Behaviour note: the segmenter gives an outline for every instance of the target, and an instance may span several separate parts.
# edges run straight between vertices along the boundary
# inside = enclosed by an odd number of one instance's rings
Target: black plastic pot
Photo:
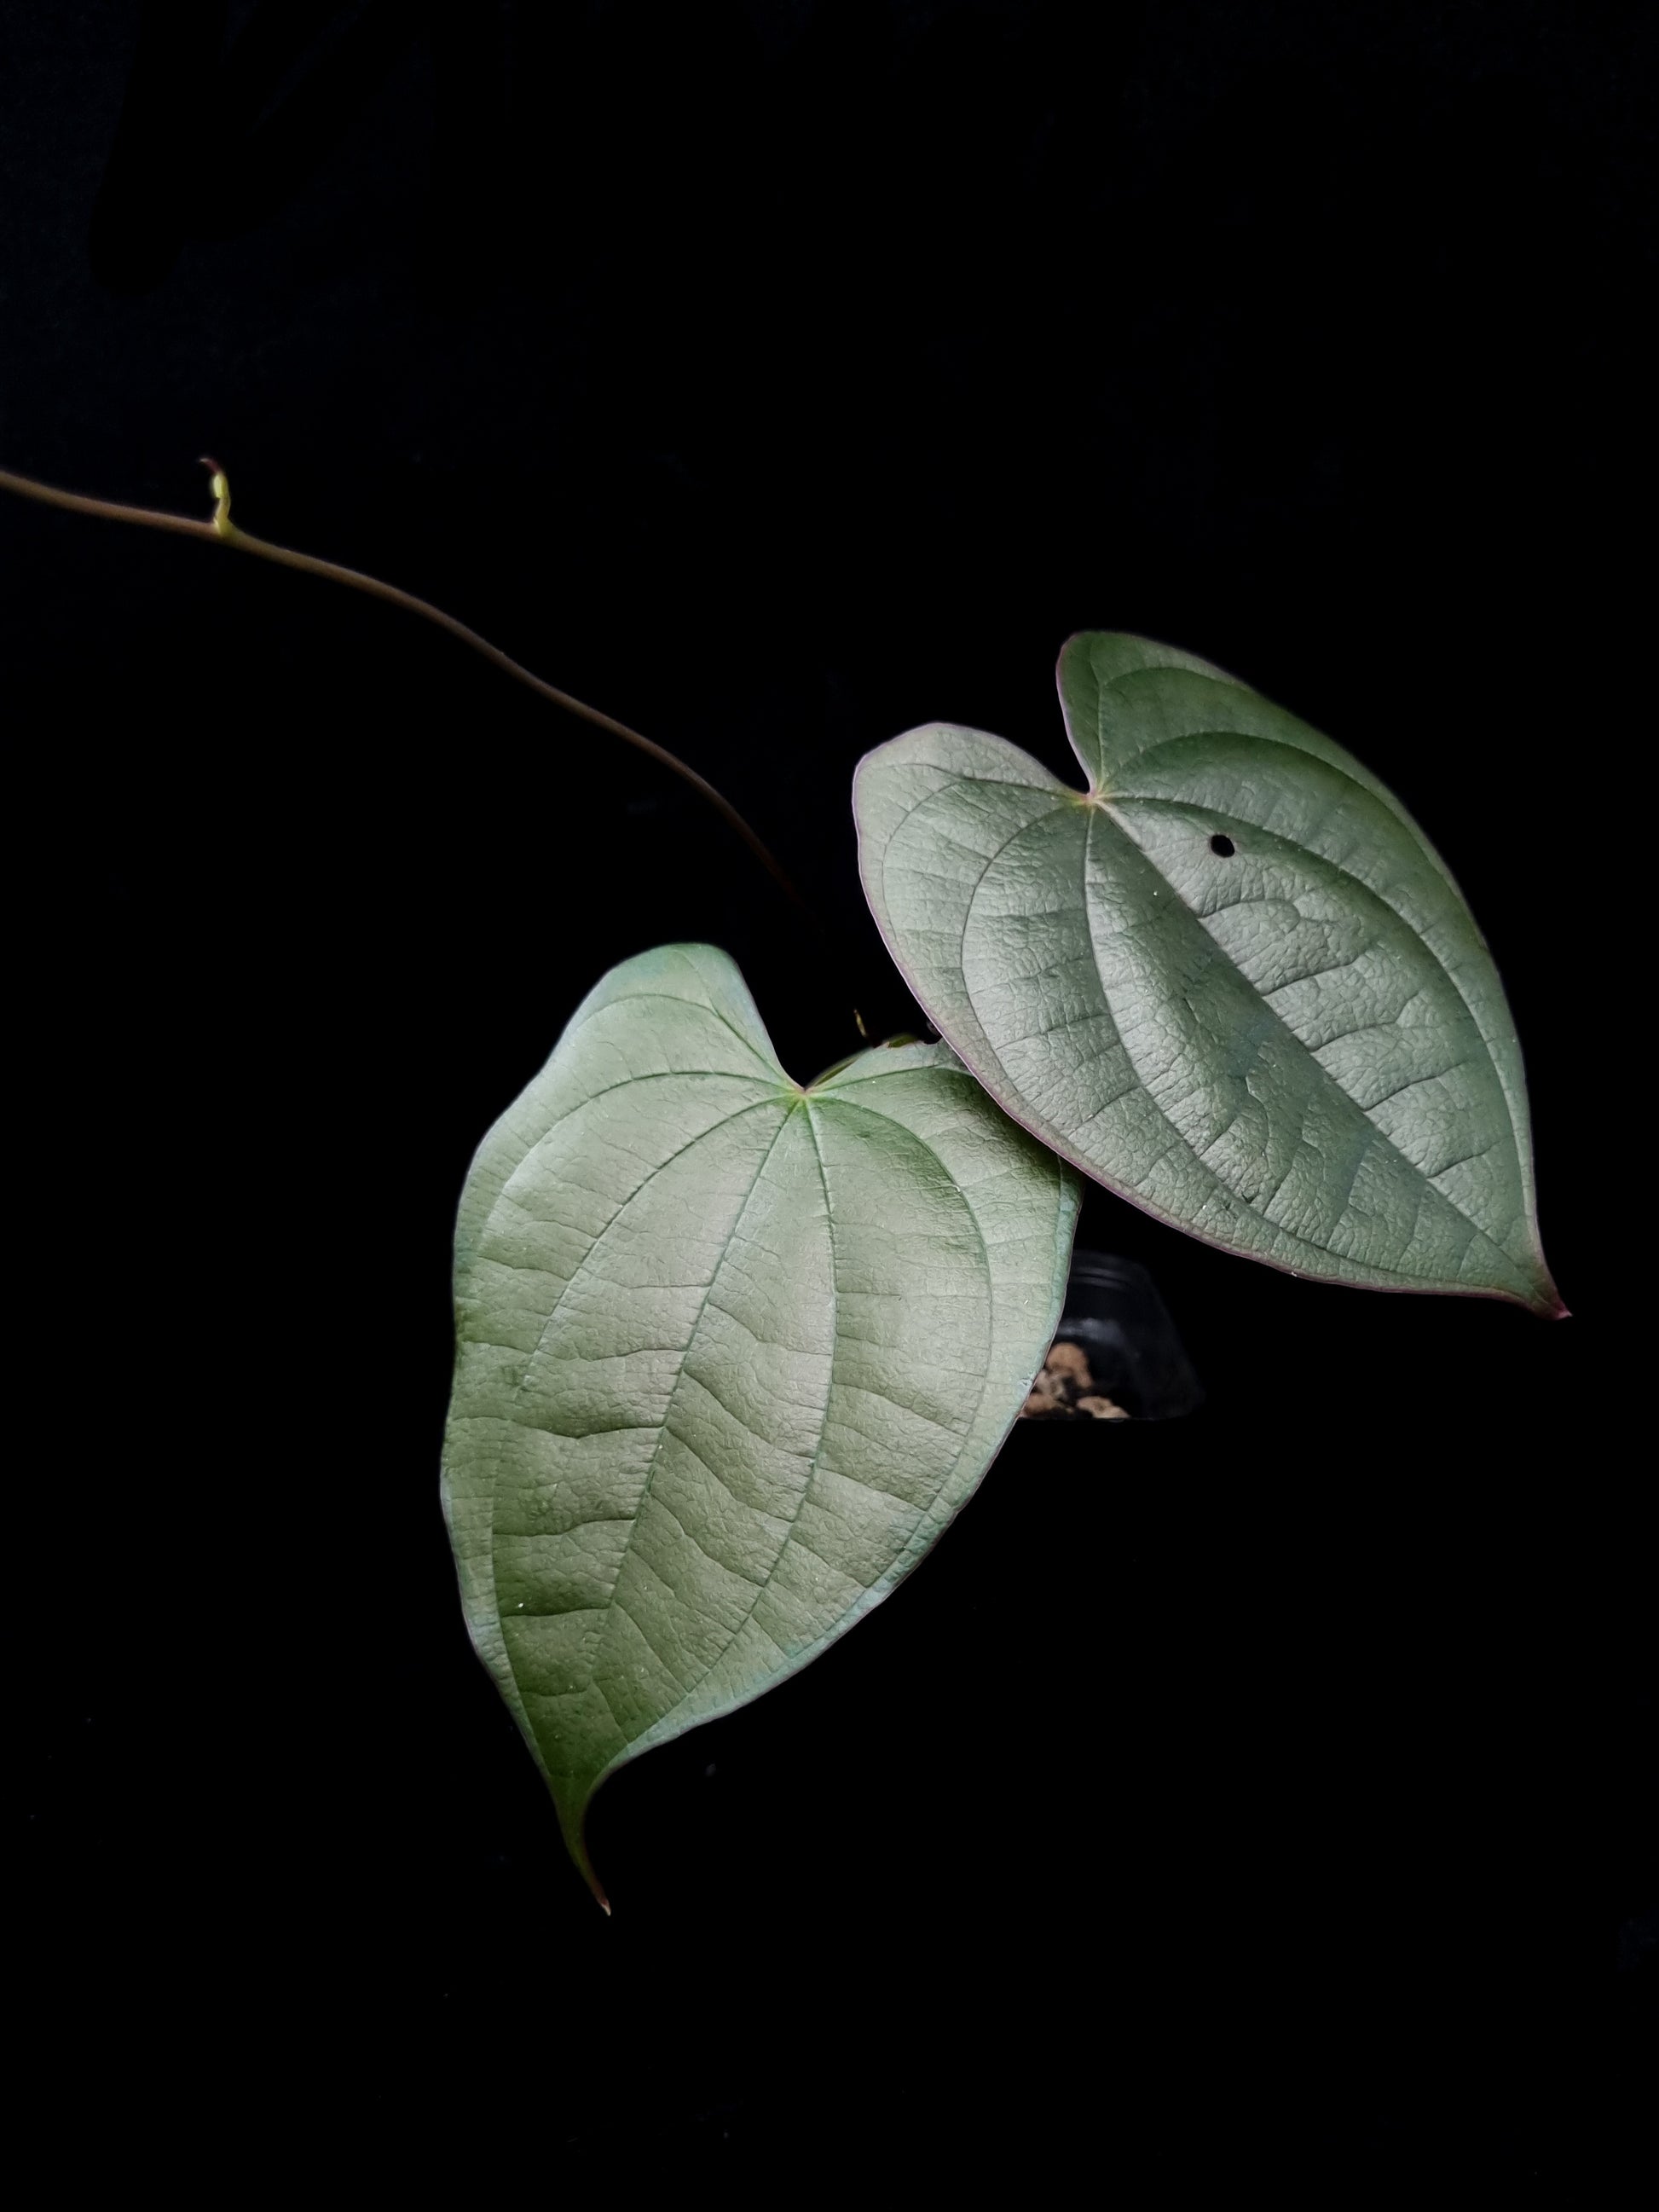
[[[1176,1418],[1193,1413],[1202,1401],[1203,1392],[1163,1300],[1146,1269],[1134,1261],[1103,1252],[1079,1250],[1073,1253],[1063,1315],[1055,1340],[1076,1344],[1087,1358],[1096,1389],[1136,1419],[1156,1420]]]

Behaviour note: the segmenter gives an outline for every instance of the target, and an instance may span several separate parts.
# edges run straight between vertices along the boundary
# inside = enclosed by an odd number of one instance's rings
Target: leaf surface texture
[[[631,1756],[744,1703],[799,1668],[886,1595],[921,1556],[980,1481],[1041,1365],[1059,1316],[1078,1200],[1076,1177],[1000,1114],[945,1045],[877,1048],[804,1091],[784,1074],[735,965],[712,947],[685,945],[648,952],[611,972],[578,1010],[547,1064],[481,1146],[465,1184],[456,1238],[457,1368],[445,1449],[444,1497],[471,1632],[549,1779],[572,1853],[590,1879],[582,1814],[600,1778]]]
[[[854,800],[866,896],[896,959],[934,1024],[1005,1110],[1083,1170],[1164,1221],[1218,1245],[1303,1275],[1378,1288],[1498,1295],[1553,1315],[1562,1310],[1539,1246],[1525,1085],[1514,1027],[1493,962],[1449,872],[1395,799],[1340,746],[1207,663],[1140,639],[1093,632],[1071,640],[1059,663],[1060,703],[1089,789],[1079,793],[1000,738],[937,723],[891,740],[860,764]]]

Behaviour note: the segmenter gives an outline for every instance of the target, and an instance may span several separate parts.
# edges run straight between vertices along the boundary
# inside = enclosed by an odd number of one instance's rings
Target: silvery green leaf
[[[1133,637],[1086,633],[1070,641],[1060,661],[1060,702],[1087,788],[1068,787],[1013,744],[980,732],[934,724],[892,740],[865,758],[854,784],[861,872],[872,912],[920,1004],[1000,1106],[1068,1161],[1163,1220],[1221,1247],[1306,1276],[1379,1288],[1496,1295],[1551,1315],[1564,1312],[1539,1245],[1525,1085],[1515,1029],[1492,957],[1445,865],[1383,785],[1332,741],[1204,661]]]
[[[483,1141],[465,1187],[456,1240],[457,1368],[445,1449],[444,1496],[471,1636],[549,1779],[571,1852],[598,1891],[583,1841],[584,1811],[601,1778],[641,1752],[743,1704],[797,1670],[893,1589],[971,1495],[1016,1416],[1059,1316],[1079,1189],[1070,1171],[1005,1118],[942,1044],[873,1048],[806,1088],[782,1071],[736,967],[718,950],[684,945],[643,954],[607,975],[574,1015],[546,1066]]]

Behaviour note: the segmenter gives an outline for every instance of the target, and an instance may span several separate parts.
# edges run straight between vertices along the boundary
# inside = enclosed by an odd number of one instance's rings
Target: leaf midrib
[[[1516,1121],[1513,1100],[1504,1069],[1498,1054],[1492,1051],[1480,1016],[1456,975],[1415,925],[1384,892],[1368,884],[1340,863],[1308,846],[1282,836],[1245,817],[1231,814],[1222,809],[1147,794],[1115,793],[1115,800],[1162,809],[1167,812],[1191,814],[1195,812],[1267,839],[1305,860],[1316,872],[1324,871],[1375,901],[1394,916],[1449,985],[1468,1016],[1497,1079],[1503,1101],[1510,1143],[1513,1150],[1522,1202],[1522,1218],[1535,1235],[1525,1149]],[[1103,811],[1110,814],[1121,830],[1167,885],[1169,881],[1133,836],[1132,827],[1119,816],[1115,803],[1109,803]],[[1203,927],[1207,919],[1170,884],[1171,891]],[[1212,939],[1249,988],[1255,990],[1218,940]],[[1483,1237],[1487,1235],[1455,1200],[1449,1201]],[[1352,789],[1364,793],[1366,787],[1346,778]],[[1371,1109],[1359,1109],[1370,1119]],[[1487,1236],[1497,1249],[1504,1249]],[[1437,1172],[1443,1174],[1449,1171],[1449,1166]],[[1425,1172],[1413,1167],[1411,1171],[1419,1174]],[[1386,1132],[1378,1131],[1389,1143]],[[1424,1181],[1434,1180],[1424,1174]]]
[[[1490,951],[1457,883],[1438,852],[1402,804],[1379,782],[1375,787],[1322,752],[1310,752],[1284,739],[1254,732],[1245,732],[1223,728],[1182,732],[1180,736],[1163,738],[1133,756],[1134,765],[1142,766],[1158,752],[1178,745],[1212,738],[1273,746],[1314,759],[1352,790],[1384,808],[1396,824],[1415,842],[1449,894],[1473,934],[1478,949],[1490,958]],[[1423,945],[1431,959],[1445,973],[1468,1009],[1500,1084],[1520,1172],[1523,1216],[1536,1248],[1539,1241],[1529,1149],[1521,1136],[1526,1121],[1506,1070],[1492,1045],[1484,1025],[1460,984],[1410,921],[1382,892],[1371,891]],[[1183,803],[1144,793],[1121,793],[1112,796],[1139,804],[1178,807]],[[1312,855],[1312,849],[1283,838],[1280,842],[1323,860],[1324,855]],[[1115,689],[1139,671],[1127,672],[1103,689]],[[1088,767],[1074,741],[1073,748],[1081,767]],[[1252,823],[1249,826],[1268,836],[1276,834]],[[1234,685],[1250,697],[1260,696],[1243,685]],[[1356,883],[1361,881],[1346,871],[1339,871]],[[1248,817],[1223,817],[1242,822]]]
[[[1317,1072],[1319,1080],[1328,1084],[1360,1112],[1371,1133],[1371,1141],[1379,1143],[1397,1159],[1409,1176],[1414,1177],[1426,1188],[1433,1189],[1470,1228],[1486,1248],[1497,1255],[1524,1285],[1525,1278],[1508,1253],[1448,1194],[1438,1191],[1437,1185],[1401,1152],[1391,1138],[1373,1121],[1368,1109],[1358,1106],[1358,1103],[1322,1065],[1265,996],[1256,989],[1223,945],[1206,929],[1205,933],[1220,957],[1224,960],[1280,1034],[1289,1041],[1292,1047],[1310,1061]],[[1191,904],[1150,858],[1134,838],[1127,824],[1118,817],[1115,807],[1109,803],[1100,811],[1110,816],[1119,831],[1131,844],[1177,902],[1200,927],[1204,927],[1205,917]],[[1199,1169],[1234,1201],[1246,1203],[1253,1212],[1259,1211],[1249,1200],[1239,1200],[1238,1194],[1231,1191],[1176,1128],[1162,1106],[1139,1077],[1137,1069],[1137,1079],[1144,1093],[1165,1121],[1177,1140],[1183,1145]],[[1272,1222],[1263,1211],[1258,1217],[1279,1233],[1288,1236],[1297,1243],[1307,1249],[1329,1254],[1330,1247],[1326,1243],[1320,1243],[1277,1223]],[[1090,945],[1103,1001],[1121,1043],[1122,1036],[1095,950],[1092,932],[1090,932]],[[1364,1160],[1365,1147],[1357,1156],[1338,1218],[1339,1223],[1346,1212]],[[1379,1273],[1391,1273],[1407,1280],[1430,1279],[1412,1270],[1399,1267],[1385,1267],[1372,1262],[1365,1262]],[[1088,909],[1086,888],[1089,842],[1092,836],[1097,815],[1091,811],[1085,828],[1085,887],[1084,900],[1085,920]],[[1402,917],[1398,917],[1419,944],[1424,941]],[[1431,949],[1425,945],[1424,949],[1437,966],[1441,966]],[[1238,826],[1245,826],[1238,817],[1221,817],[1238,821]],[[1306,1142],[1305,1137],[1298,1131],[1298,1142]],[[1460,1003],[1467,1005],[1460,990],[1458,994]],[[1379,896],[1379,902],[1388,905],[1378,894],[1371,893],[1372,896]],[[1476,1034],[1480,1036],[1480,1024],[1474,1022]],[[1283,1186],[1282,1182],[1274,1189],[1273,1197]],[[1306,850],[1299,846],[1293,848],[1299,852]],[[1123,1048],[1127,1056],[1129,1048],[1125,1044]],[[1357,884],[1358,878],[1348,878]],[[1283,843],[1289,843],[1289,840],[1277,840]],[[1338,869],[1338,872],[1346,875],[1346,872]],[[1396,911],[1389,905],[1389,912]],[[1273,833],[1261,832],[1268,836]],[[1455,979],[1448,977],[1455,985]]]
[[[1318,1243],[1286,1226],[1273,1221],[1231,1188],[1196,1152],[1142,1079],[1131,1058],[1130,1063],[1138,1088],[1170,1130],[1173,1144],[1182,1146],[1200,1174],[1230,1205],[1243,1205],[1270,1230],[1302,1249],[1316,1253],[1328,1260],[1334,1256],[1328,1245]],[[961,946],[991,866],[1021,837],[1038,829],[1063,810],[1058,805],[1018,828],[997,849],[976,878],[959,934],[957,965],[974,1021],[994,1055],[1007,1091],[1016,1093],[1018,1090],[1003,1063],[1000,1049],[984,1024],[972,994],[961,957]],[[1024,1104],[1022,1099],[1019,1108],[1009,1104],[1006,1109],[1015,1119],[1033,1128],[1064,1156],[1092,1174],[1097,1172],[1096,1164],[1081,1158],[1079,1146],[1054,1124]],[[1349,1103],[1358,1105],[1328,1072],[1322,1068],[1284,1020],[1249,981],[1218,943],[1217,955],[1226,961],[1295,1049],[1312,1060],[1320,1081],[1330,1084]],[[1524,1285],[1526,1279],[1507,1253],[1444,1193],[1436,1192],[1468,1224],[1478,1237]],[[1176,890],[1129,835],[1127,825],[1118,822],[1115,825],[1169,890],[1178,904],[1202,927],[1203,918]],[[1115,1032],[1127,1057],[1128,1052],[1103,976],[1091,931],[1090,951],[1102,1000]],[[1363,1108],[1356,1108],[1364,1116],[1376,1139],[1393,1152],[1407,1171],[1427,1188],[1434,1188],[1377,1127]],[[1361,1262],[1371,1272],[1407,1283],[1434,1279],[1430,1274],[1398,1267],[1388,1267],[1373,1262]],[[1086,872],[1089,842],[1100,813],[1112,811],[1109,806],[1077,810],[1085,816],[1084,860]],[[1081,894],[1085,923],[1089,905],[1085,891]],[[930,796],[938,797],[949,787],[943,787]]]
[[[1199,806],[1197,803],[1167,799],[1160,795],[1115,791],[1097,806],[1077,809],[1086,817],[1085,845],[1085,866],[1089,836],[1092,834],[1094,817],[1102,811],[1110,815],[1116,825],[1176,901],[1204,927],[1206,917],[1187,900],[1146,854],[1117,811],[1119,802],[1164,807],[1176,811],[1212,811],[1218,821],[1231,821],[1235,827],[1246,826],[1253,832],[1273,838],[1274,842],[1304,857],[1310,862],[1329,869],[1385,908],[1421,948],[1425,957],[1445,979],[1466,1012],[1498,1082],[1508,1126],[1509,1140],[1515,1156],[1522,1200],[1522,1217],[1535,1243],[1536,1231],[1526,1157],[1516,1124],[1514,1102],[1504,1069],[1491,1045],[1479,1016],[1457,979],[1423,936],[1417,926],[1386,896],[1314,849],[1281,837],[1243,817],[1228,815],[1219,809],[1211,810]],[[1371,1109],[1358,1106],[1358,1102],[1322,1067],[1308,1048],[1237,966],[1226,951],[1212,937],[1218,955],[1228,961],[1240,978],[1297,1049],[1313,1061],[1321,1079],[1332,1084],[1340,1095],[1356,1105],[1379,1141],[1395,1155],[1407,1172],[1433,1189],[1474,1232],[1484,1246],[1497,1255],[1530,1296],[1531,1285],[1527,1271],[1453,1198],[1405,1157],[1383,1129],[1371,1119]],[[1046,795],[1048,786],[1031,780],[1020,783],[1010,778],[977,776],[945,770],[945,781],[912,803],[885,837],[883,847],[883,865],[884,872],[886,854],[911,817],[927,804],[962,785],[975,785],[994,789],[1012,787]],[[1077,806],[1080,794],[1056,780],[1054,786],[1057,802],[1043,812],[1016,828],[988,858],[973,884],[960,934],[963,937],[989,872],[1018,839],[1063,811],[1067,805]],[[1141,1079],[1137,1070],[1135,1079],[1139,1088],[1171,1130],[1176,1141],[1183,1146],[1199,1169],[1230,1201],[1250,1205],[1249,1200],[1241,1200],[1201,1158],[1173,1124]],[[1163,739],[1134,757],[1141,762],[1165,746],[1188,743],[1205,736],[1239,738],[1240,732],[1218,731],[1182,733],[1179,738]],[[1304,1249],[1333,1257],[1328,1247],[1279,1224],[1268,1221],[1265,1213],[1257,1217],[1277,1233],[1285,1236]],[[1366,785],[1346,775],[1336,763],[1326,760],[1322,755],[1310,755],[1356,793],[1375,803],[1375,796]],[[1000,1049],[981,1019],[970,992],[967,999],[976,1024],[1012,1088],[1012,1078],[1007,1079]],[[1063,1150],[1066,1141],[1056,1127],[1032,1113],[1024,1125],[1040,1128],[1040,1133]],[[1375,1273],[1391,1275],[1405,1282],[1434,1279],[1431,1275],[1397,1267],[1391,1268],[1376,1265]],[[1099,977],[1101,994],[1121,1044],[1123,1040],[1103,978]],[[1420,836],[1407,816],[1396,813],[1393,818],[1413,836]],[[1267,744],[1282,744],[1284,741],[1259,737],[1256,733],[1246,733],[1251,741]],[[967,978],[961,960],[959,939],[957,963],[966,989]],[[1091,950],[1098,978],[1100,967],[1091,932]],[[1078,753],[1079,763],[1087,773],[1087,764]],[[1041,763],[1033,762],[1031,765],[1044,775]],[[1086,893],[1083,901],[1085,917],[1088,910]],[[1438,1171],[1444,1175],[1458,1161]],[[1025,1118],[1016,1113],[1015,1119]],[[1087,1164],[1078,1159],[1079,1165]]]
[[[818,1165],[821,1185],[824,1192],[825,1223],[831,1249],[831,1283],[836,1303],[831,1322],[830,1369],[823,1407],[819,1417],[819,1431],[811,1463],[781,1542],[763,1580],[754,1585],[754,1595],[749,1601],[741,1620],[722,1644],[720,1651],[694,1680],[685,1685],[676,1700],[635,1736],[628,1736],[606,1697],[615,1725],[623,1734],[623,1747],[594,1777],[593,1786],[614,1765],[628,1757],[640,1738],[659,1729],[696,1695],[744,1627],[751,1622],[763,1595],[779,1568],[791,1542],[799,1540],[793,1534],[794,1524],[811,1492],[811,1486],[827,1446],[828,1415],[835,1388],[835,1370],[842,1338],[839,1326],[839,1268],[836,1255],[834,1208],[814,1109],[836,1104],[849,1113],[866,1114],[897,1128],[933,1159],[953,1190],[970,1223],[978,1245],[980,1265],[988,1297],[994,1280],[983,1231],[967,1192],[957,1182],[931,1143],[908,1124],[862,1102],[827,1095],[813,1099],[804,1095],[777,1091],[773,1097],[757,1099],[702,1132],[687,1145],[655,1166],[604,1224],[563,1287],[550,1310],[533,1350],[526,1358],[525,1366],[512,1395],[514,1401],[520,1397],[536,1359],[544,1349],[548,1334],[567,1295],[586,1269],[605,1237],[654,1177],[675,1160],[681,1158],[745,1114],[775,1103],[784,1109],[777,1129],[760,1161],[730,1231],[703,1290],[687,1341],[678,1354],[679,1363],[661,1420],[635,1425],[651,1429],[656,1437],[637,1507],[627,1516],[629,1529],[604,1605],[578,1609],[609,1616],[618,1603],[617,1595],[647,1500],[654,1496],[653,1483],[659,1468],[664,1438],[674,1432],[671,1429],[673,1403],[687,1370],[687,1364],[715,1284],[773,1156],[797,1109],[804,1109]],[[936,1512],[939,1498],[948,1491],[972,1436],[986,1389],[989,1387],[989,1369],[982,1378],[972,1413],[957,1438],[956,1452],[930,1504],[919,1510],[917,1528],[927,1526]],[[498,1586],[495,1565],[495,1504],[497,1487],[492,1479],[489,1489],[489,1516],[487,1528],[492,1603],[498,1620],[504,1620],[495,1595]],[[597,1685],[603,1692],[604,1683],[599,1679],[597,1650],[586,1657],[581,1672],[581,1689],[591,1689]],[[538,1137],[526,1156],[527,1159],[545,1141],[546,1135],[603,1092],[590,1093]],[[503,1638],[502,1646],[514,1688],[523,1697],[509,1643]],[[848,1479],[874,1495],[896,1496],[848,1475]],[[869,1075],[853,1079],[855,1083],[903,1072],[875,1069]],[[716,1481],[721,1480],[694,1447],[686,1446]],[[781,1655],[793,1665],[802,1662],[806,1654],[791,1654],[778,1647]],[[651,1650],[654,1648],[644,1628],[636,1620],[633,1624]],[[625,1087],[626,1081],[657,1079],[655,1076],[625,1079],[623,1085],[606,1086],[606,1090]],[[496,1452],[491,1462],[491,1477],[500,1468],[500,1453]],[[959,1074],[971,1082],[965,1070],[943,1070]],[[529,1425],[540,1430],[544,1425],[533,1421]],[[994,1331],[990,1332],[989,1342],[994,1343]],[[635,997],[668,994],[630,994]],[[711,1071],[687,1071],[687,1073],[719,1073]],[[680,1071],[659,1071],[668,1075]],[[668,1666],[658,1653],[659,1663]],[[736,1081],[750,1079],[738,1075]],[[671,1515],[679,1527],[678,1516]],[[816,1642],[808,1651],[817,1648]]]
[[[811,1468],[784,1540],[763,1582],[759,1584],[740,1625],[721,1650],[723,1657],[743,1627],[752,1622],[761,1598],[775,1575],[791,1541],[799,1541],[809,1553],[812,1548],[793,1536],[793,1524],[806,1503],[827,1440],[828,1407],[833,1393],[835,1356],[839,1346],[839,1275],[834,1256],[834,1211],[813,1113],[814,1105],[842,1104],[850,1110],[862,1112],[891,1123],[933,1157],[958,1196],[973,1224],[979,1245],[988,1295],[994,1298],[994,1278],[978,1216],[966,1189],[960,1184],[930,1142],[907,1122],[858,1102],[826,1097],[817,1099],[805,1097],[797,1103],[806,1107],[809,1126],[818,1156],[820,1176],[825,1194],[826,1218],[832,1249],[831,1271],[832,1286],[836,1301],[831,1358],[831,1373],[826,1395],[823,1424]],[[948,1496],[951,1483],[973,1439],[975,1425],[990,1383],[989,1365],[979,1396],[959,1442],[957,1454],[941,1480],[931,1504],[921,1510],[904,1553],[894,1560],[877,1581],[863,1589],[858,1605],[864,1607],[873,1601],[876,1593],[891,1586],[919,1536],[936,1525],[940,1499]],[[718,1656],[677,1701],[609,1759],[593,1778],[592,1789],[637,1751],[641,1743],[661,1736],[719,1663]],[[826,1630],[797,1652],[787,1650],[759,1623],[761,1632],[779,1652],[792,1674],[842,1633],[847,1624],[844,1620]],[[909,1502],[849,1474],[842,1478],[874,1495],[906,1505]],[[854,1079],[861,1081],[883,1077],[890,1072],[875,1068],[869,1077]],[[988,1326],[988,1346],[994,1346],[994,1314]],[[975,1080],[965,1070],[948,1070],[961,1074],[971,1084]]]

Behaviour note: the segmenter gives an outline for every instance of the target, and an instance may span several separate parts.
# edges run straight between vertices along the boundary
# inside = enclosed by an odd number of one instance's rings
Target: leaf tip
[[[607,1917],[611,1917],[612,1910],[610,1901],[593,1869],[584,1847],[580,1853],[577,1863],[580,1872],[599,1906]]]
[[[1534,1293],[1526,1302],[1528,1310],[1541,1318],[1551,1321],[1561,1321],[1571,1317],[1571,1312],[1548,1272],[1540,1271],[1540,1278]]]
[[[611,1914],[611,1905],[594,1869],[587,1848],[586,1834],[586,1814],[592,1794],[591,1789],[573,1814],[555,1798],[568,1855],[602,1911],[609,1917]]]

